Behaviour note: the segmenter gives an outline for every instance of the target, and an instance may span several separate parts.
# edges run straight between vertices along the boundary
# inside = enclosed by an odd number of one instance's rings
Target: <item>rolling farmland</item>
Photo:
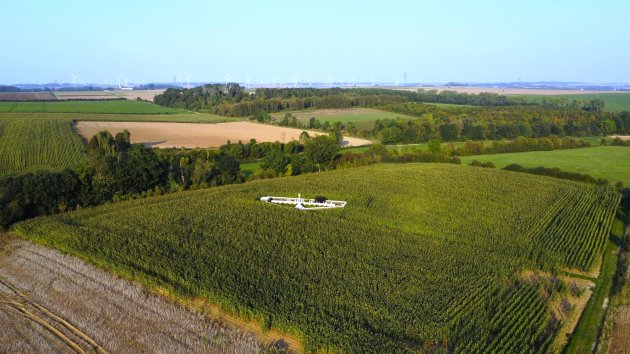
[[[581,273],[596,271],[620,197],[613,189],[525,174],[452,165],[406,164],[402,165],[380,165],[222,187],[113,204],[49,217],[33,219],[15,225],[15,231],[24,237],[83,258],[148,285],[167,288],[182,297],[201,297],[218,305],[227,312],[258,321],[265,327],[300,336],[307,350],[402,352],[424,350],[446,350],[454,352],[489,352],[558,351],[556,338],[572,307],[559,310],[556,304],[575,295],[567,281],[552,275],[555,269]],[[329,199],[348,200],[347,208],[317,212],[305,212],[258,202],[262,195],[292,196],[299,192],[308,197],[325,194]]]
[[[247,142],[251,139],[255,139],[259,142],[288,142],[292,140],[299,140],[299,136],[304,130],[300,129],[275,126],[242,121],[238,122],[219,123],[212,125],[203,124],[181,123],[118,122],[78,122],[77,127],[78,132],[87,140],[100,131],[106,130],[113,134],[120,132],[126,129],[131,133],[132,142],[161,148],[178,147],[194,148],[198,147],[207,148],[215,148],[225,144],[229,141],[235,142],[242,141]],[[355,146],[371,144],[371,141],[363,139],[344,137],[342,144],[346,146]],[[308,131],[311,137],[324,134],[324,133],[313,131]]]
[[[29,119],[0,115],[0,176],[38,170],[53,170],[67,168],[73,168],[87,162],[83,140],[74,132],[72,119],[55,119],[51,118],[43,119]]]
[[[39,112],[46,113],[82,113],[121,114],[161,114],[190,113],[185,110],[160,106],[151,103],[126,100],[113,100],[111,101],[51,101],[9,102],[0,102],[0,112],[29,113],[35,113]]]
[[[602,178],[614,183],[621,180],[626,186],[630,185],[630,148],[626,147],[612,146],[599,146],[597,147],[563,150],[547,151],[538,151],[462,157],[462,163],[467,164],[474,160],[485,162],[490,161],[500,168],[514,163],[527,167],[557,167],[563,170],[573,172],[577,172],[590,175],[596,178]]]

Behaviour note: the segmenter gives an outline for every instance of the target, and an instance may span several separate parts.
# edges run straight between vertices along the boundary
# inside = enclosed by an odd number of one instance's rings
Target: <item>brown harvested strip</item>
[[[19,297],[25,302],[30,304],[54,320],[60,323],[74,334],[79,337],[85,341],[94,348],[97,353],[102,354],[108,354],[108,352],[92,339],[62,318],[49,311],[45,308],[34,302],[30,300],[22,293],[16,288],[9,284],[4,280],[0,278],[0,284],[4,285],[15,293]]]
[[[9,304],[20,311],[25,316],[35,322],[39,324],[47,330],[56,336],[60,339],[67,345],[71,348],[78,353],[86,354],[84,350],[79,347],[76,343],[71,340],[66,336],[43,319],[29,311],[21,304],[10,299],[10,297],[0,291],[0,295],[7,300],[2,302]]]

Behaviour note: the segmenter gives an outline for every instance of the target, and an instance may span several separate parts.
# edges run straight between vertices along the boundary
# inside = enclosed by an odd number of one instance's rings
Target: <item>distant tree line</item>
[[[271,113],[289,110],[300,110],[312,108],[344,108],[364,106],[375,106],[387,103],[408,102],[447,103],[486,106],[501,106],[521,104],[528,104],[524,99],[488,93],[476,94],[459,93],[452,91],[444,91],[440,92],[419,90],[415,92],[411,91],[384,89],[375,88],[371,89],[357,88],[350,89],[332,88],[325,89],[303,88],[259,88],[249,93],[236,82],[226,84],[209,84],[189,89],[169,89],[162,94],[156,96],[154,102],[161,105],[192,110],[202,110],[217,114],[229,116],[251,116],[261,112]]]
[[[565,179],[587,183],[601,185],[608,185],[608,180],[599,178],[595,178],[589,175],[572,172],[564,171],[559,168],[536,167],[532,168],[527,168],[517,164],[511,164],[504,167],[505,170],[540,175],[563,179]],[[622,182],[617,182],[616,186],[621,189],[623,186]]]
[[[356,135],[378,139],[384,143],[415,143],[438,139],[446,141],[485,140],[515,139],[519,137],[574,136],[595,136],[630,133],[630,112],[617,113],[566,108],[553,108],[541,106],[479,107],[439,107],[432,105],[406,103],[382,105],[382,109],[398,113],[417,117],[417,119],[387,119],[377,121],[371,131],[359,130]]]
[[[8,86],[0,85],[0,92],[21,92],[21,89],[17,87],[13,86]]]
[[[506,153],[511,153],[533,151],[548,151],[562,149],[572,149],[577,148],[590,147],[590,144],[576,138],[569,137],[548,136],[550,137],[532,138],[519,137],[513,140],[507,140],[486,142],[467,140],[462,147],[451,143],[442,144],[439,140],[431,140],[428,144],[429,151],[437,153],[444,153],[448,155],[463,156]]]

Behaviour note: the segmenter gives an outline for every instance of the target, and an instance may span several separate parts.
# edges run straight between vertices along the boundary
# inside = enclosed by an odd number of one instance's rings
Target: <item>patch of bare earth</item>
[[[107,130],[113,135],[126,129],[130,132],[132,143],[141,143],[147,146],[163,148],[177,147],[194,148],[207,148],[218,147],[225,144],[229,141],[234,142],[242,141],[247,142],[251,139],[256,139],[257,142],[287,142],[298,139],[303,130],[299,129],[247,122],[234,122],[210,124],[186,123],[123,122],[105,122],[79,121],[76,125],[77,131],[88,140],[100,131]],[[371,144],[369,140],[348,137],[344,137],[343,146],[357,146]],[[320,132],[308,131],[309,135],[314,136],[324,134]]]
[[[6,93],[0,93],[0,101],[18,101],[39,100],[54,100],[57,98],[49,92],[10,92]]]
[[[618,138],[625,141],[630,141],[630,136],[626,135],[611,135],[610,138],[614,139]]]
[[[15,237],[0,234],[0,329],[0,352],[12,353],[23,352],[94,352],[131,353],[230,352],[249,353],[269,349],[259,342],[253,333],[231,326],[177,304],[132,282],[115,277],[78,259]]]

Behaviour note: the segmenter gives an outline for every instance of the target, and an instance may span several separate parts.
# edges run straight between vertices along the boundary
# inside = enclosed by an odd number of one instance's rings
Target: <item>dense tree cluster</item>
[[[87,146],[88,164],[58,172],[41,172],[18,175],[0,179],[0,225],[7,226],[16,221],[39,215],[54,214],[79,207],[97,205],[111,201],[143,195],[157,195],[169,192],[242,182],[244,178],[241,172],[238,160],[223,151],[206,150],[152,149],[139,144],[130,144],[130,134],[125,130],[114,137],[108,132],[100,132],[91,138]]]
[[[161,105],[194,110],[202,110],[217,114],[229,116],[251,116],[263,112],[270,113],[288,110],[300,110],[312,108],[345,108],[361,106],[375,106],[389,103],[410,102],[449,103],[488,106],[501,106],[519,104],[525,104],[524,100],[490,93],[474,94],[459,93],[451,91],[428,91],[420,90],[416,92],[386,89],[347,89],[333,88],[325,89],[303,88],[260,88],[250,93],[246,92],[239,84],[233,83],[226,84],[210,84],[189,89],[169,89],[162,94],[155,97],[154,102]]]
[[[544,137],[552,135],[565,136],[596,136],[614,134],[630,134],[630,112],[617,113],[565,108],[553,108],[541,106],[479,107],[452,107],[446,108],[433,105],[405,103],[384,105],[383,109],[398,113],[417,117],[417,119],[389,119],[377,121],[372,130],[359,132],[363,136],[376,138],[385,143],[410,143],[425,142],[435,138],[446,141],[514,139],[518,137]]]

